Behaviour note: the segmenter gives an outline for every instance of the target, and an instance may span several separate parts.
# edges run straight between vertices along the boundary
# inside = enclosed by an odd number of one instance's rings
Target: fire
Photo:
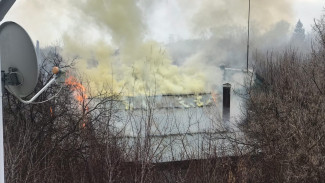
[[[75,99],[81,103],[85,101],[86,98],[87,100],[86,90],[84,86],[79,82],[78,81],[75,77],[71,76],[70,75],[67,79],[66,77],[65,84],[71,86],[71,90],[73,90],[74,91]]]
[[[50,107],[50,111],[51,117],[53,116],[53,112],[52,107]]]
[[[83,129],[84,128],[86,127],[87,119],[87,112],[89,111],[89,107],[86,105],[85,107],[85,102],[88,96],[87,96],[85,87],[74,77],[72,76],[68,76],[65,81],[65,85],[71,86],[71,88],[70,88],[74,93],[74,97],[79,103],[81,107],[82,111],[82,115],[83,121],[81,125]]]
[[[217,104],[217,94],[216,93],[212,91],[211,94],[212,97],[215,104],[216,106]]]

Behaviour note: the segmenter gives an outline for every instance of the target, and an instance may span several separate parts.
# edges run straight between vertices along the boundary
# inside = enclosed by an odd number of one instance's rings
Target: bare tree
[[[269,54],[264,57],[257,58],[257,81],[254,86],[249,86],[250,90],[246,108],[247,107],[246,118],[242,124],[242,129],[249,138],[246,142],[251,148],[251,152],[262,159],[255,165],[260,167],[260,171],[255,173],[261,176],[262,180],[268,180],[272,182],[322,182],[325,180],[324,171],[324,152],[325,145],[323,142],[325,130],[324,115],[325,99],[324,94],[325,84],[324,80],[325,76],[324,54],[325,46],[323,39],[324,35],[324,19],[316,22],[315,29],[318,34],[312,53],[305,55],[299,53],[293,50],[288,50],[282,53],[274,54],[276,53]]]

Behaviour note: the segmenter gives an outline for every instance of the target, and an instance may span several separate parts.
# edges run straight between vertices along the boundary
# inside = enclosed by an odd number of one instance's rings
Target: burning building
[[[158,162],[191,159],[205,158],[209,155],[213,154],[217,155],[221,153],[231,154],[226,136],[229,136],[229,130],[237,132],[231,136],[237,136],[241,134],[235,129],[235,125],[240,116],[243,101],[240,95],[243,89],[243,82],[246,75],[245,71],[238,69],[223,68],[225,84],[218,87],[215,92],[196,93],[186,94],[168,94],[148,96],[124,96],[110,104],[114,109],[114,120],[110,120],[107,125],[110,127],[111,133],[117,135],[113,138],[119,142],[127,151],[140,159],[145,151],[147,156],[152,157],[151,161]],[[236,80],[240,77],[240,81]]]

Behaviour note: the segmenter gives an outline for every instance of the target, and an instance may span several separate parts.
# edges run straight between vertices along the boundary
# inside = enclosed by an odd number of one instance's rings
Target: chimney
[[[230,116],[230,97],[231,85],[230,83],[227,83],[223,84],[223,117],[222,115],[224,126],[225,124],[225,127],[228,131]]]

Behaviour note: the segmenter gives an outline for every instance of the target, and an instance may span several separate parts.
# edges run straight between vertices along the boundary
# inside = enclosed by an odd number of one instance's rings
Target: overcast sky
[[[14,5],[5,18],[4,22],[9,20],[14,21],[22,25],[29,33],[33,40],[40,40],[43,45],[54,44],[61,39],[62,32],[69,28],[69,23],[73,21],[70,17],[73,12],[56,14],[55,10],[47,9],[48,13],[46,14],[42,13],[42,9],[37,10],[40,12],[39,17],[35,17],[35,12],[30,12],[29,7],[24,4],[27,0],[22,0],[18,0]],[[187,15],[173,0],[163,0],[156,4],[154,10],[150,12],[150,16],[147,17],[148,30],[147,36],[160,42],[167,42],[172,35],[181,39],[186,39],[191,37],[187,24],[185,20]],[[319,18],[323,12],[324,2],[323,0],[292,0],[294,6],[293,8],[295,17],[293,22],[289,22],[293,25],[300,19],[304,25],[307,32],[311,31],[314,18]],[[28,0],[31,4],[34,0]],[[254,15],[254,9],[252,9],[252,15]],[[254,0],[251,0],[253,4]],[[49,5],[50,7],[54,5]]]
[[[311,29],[311,25],[313,25],[313,21],[315,17],[317,20],[324,12],[323,8],[324,10],[325,1],[323,0],[294,0],[297,1],[294,5],[294,11],[297,19],[300,19],[303,23],[307,31],[310,31]]]
[[[186,24],[184,20],[184,14],[177,6],[175,2],[171,1],[163,1],[156,6],[159,7],[154,13],[153,11],[153,16],[149,20],[149,24],[152,25],[151,30],[151,34],[155,39],[168,41],[169,35],[173,35],[178,36],[182,38],[187,38],[189,34],[186,28]],[[293,9],[295,17],[294,20],[295,22],[291,22],[292,26],[300,19],[304,26],[307,32],[311,31],[314,23],[314,18],[318,19],[322,15],[325,2],[324,0],[295,0]],[[254,16],[254,9],[252,9],[252,16]],[[251,0],[251,3],[254,3],[254,0]],[[177,28],[174,26],[177,25]],[[168,20],[170,21],[163,21]]]

